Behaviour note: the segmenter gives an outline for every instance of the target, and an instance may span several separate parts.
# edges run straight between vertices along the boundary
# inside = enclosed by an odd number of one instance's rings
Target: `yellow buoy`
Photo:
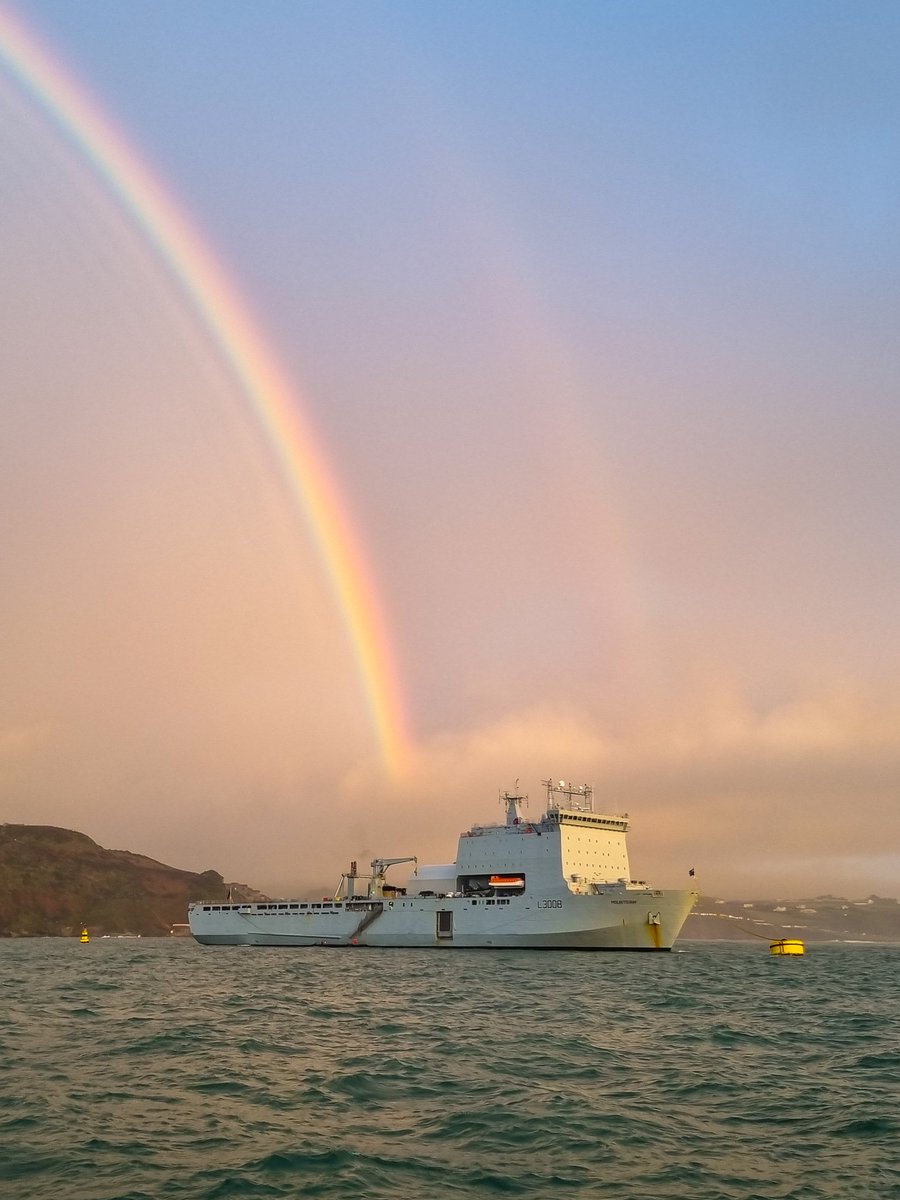
[[[770,943],[770,952],[774,955],[803,955],[805,951],[804,943],[799,939],[792,939],[786,938],[774,941]]]
[[[83,927],[80,937],[80,943],[89,943],[90,941],[89,931],[88,931],[87,927]]]

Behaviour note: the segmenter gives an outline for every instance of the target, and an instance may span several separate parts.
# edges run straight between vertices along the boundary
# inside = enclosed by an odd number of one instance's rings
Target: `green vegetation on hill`
[[[230,891],[235,900],[255,900],[259,894],[243,885],[227,885],[220,874],[211,870],[199,874],[180,870],[131,852],[105,849],[82,833],[50,826],[0,824],[0,936],[72,936],[86,924],[92,934],[130,934],[148,936],[167,935],[175,924],[186,922],[188,902],[199,898],[221,903]]]

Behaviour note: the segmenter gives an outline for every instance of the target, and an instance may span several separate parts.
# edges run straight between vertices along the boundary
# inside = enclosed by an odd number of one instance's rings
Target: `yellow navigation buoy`
[[[83,927],[80,937],[80,942],[84,944],[90,942],[90,938],[89,933],[87,927]]]
[[[774,955],[803,955],[805,951],[804,943],[799,939],[783,938],[770,943],[770,952]]]

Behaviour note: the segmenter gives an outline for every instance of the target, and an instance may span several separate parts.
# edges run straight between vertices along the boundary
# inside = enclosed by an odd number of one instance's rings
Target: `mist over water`
[[[0,1189],[17,1200],[183,1200],[309,1196],[412,1200],[436,1194],[473,1198],[494,1194],[528,1197],[622,1195],[634,1200],[682,1200],[684,1196],[823,1199],[900,1197],[896,1082],[900,1059],[896,1036],[897,946],[816,946],[802,959],[773,959],[764,946],[684,943],[671,955],[385,950],[205,950],[181,940],[96,940],[87,946],[61,939],[0,943],[0,1050],[5,1069],[0,1101]]]

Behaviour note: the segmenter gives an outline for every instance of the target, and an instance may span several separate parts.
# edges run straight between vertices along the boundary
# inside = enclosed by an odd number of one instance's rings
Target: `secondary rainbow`
[[[299,406],[298,397],[257,328],[239,294],[208,247],[151,172],[82,87],[8,10],[0,9],[0,57],[22,89],[32,97],[114,195],[166,267],[237,380],[273,447],[293,496],[305,514],[348,630],[385,763],[392,772],[401,770],[409,754],[406,725],[386,630],[373,580],[321,444]]]

